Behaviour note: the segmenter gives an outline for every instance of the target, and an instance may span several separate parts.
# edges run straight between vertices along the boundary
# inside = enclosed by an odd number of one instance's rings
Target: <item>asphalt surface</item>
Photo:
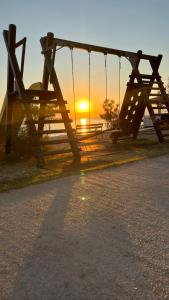
[[[169,299],[169,155],[157,158],[145,160],[116,168],[110,168],[99,171],[67,177],[9,192],[0,194],[0,299],[25,300],[85,300],[138,299]]]

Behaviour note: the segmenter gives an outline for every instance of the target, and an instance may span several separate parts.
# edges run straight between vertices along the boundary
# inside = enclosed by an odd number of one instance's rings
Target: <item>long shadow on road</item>
[[[15,280],[13,291],[11,295],[11,299],[28,299],[35,300],[43,299],[47,300],[56,299],[92,300],[117,299],[153,299],[148,276],[146,276],[141,262],[137,256],[137,247],[132,236],[125,220],[125,214],[129,213],[125,200],[126,195],[120,197],[119,183],[121,179],[118,170],[112,171],[116,173],[116,178],[112,186],[109,181],[110,170],[103,173],[98,172],[86,175],[74,176],[56,181],[49,184],[39,185],[40,194],[45,196],[52,195],[50,204],[43,218],[30,252],[26,257]],[[37,197],[36,202],[40,201]]]

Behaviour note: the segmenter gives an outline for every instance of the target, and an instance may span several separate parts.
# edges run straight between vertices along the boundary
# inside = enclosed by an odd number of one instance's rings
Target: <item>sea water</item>
[[[81,119],[77,119],[75,123],[75,119],[71,124],[72,124],[72,128],[75,129],[76,127],[76,125],[83,125],[84,127],[84,133],[85,131],[85,125],[88,125],[90,122],[90,124],[94,124],[103,123],[103,129],[104,131],[107,127],[105,120],[104,120],[100,118],[91,118],[89,123],[89,119],[85,118],[79,118]],[[55,124],[46,124],[45,126],[45,130],[51,130],[64,129],[65,127],[64,128],[64,123],[57,123]],[[59,133],[54,135],[52,133],[52,137],[53,136],[63,135],[63,133]]]

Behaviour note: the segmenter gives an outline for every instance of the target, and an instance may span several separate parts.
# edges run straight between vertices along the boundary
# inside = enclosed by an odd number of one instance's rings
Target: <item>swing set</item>
[[[66,107],[67,102],[64,99],[55,68],[55,62],[56,52],[66,47],[70,49],[72,69],[72,79],[74,106],[75,124],[77,126],[76,109],[76,101],[73,52],[74,49],[85,50],[89,53],[89,91],[89,125],[92,126],[91,117],[91,52],[101,53],[105,55],[105,65],[106,97],[107,99],[107,54],[119,57],[119,72],[118,76],[119,80],[119,129],[111,132],[110,138],[115,142],[122,137],[131,137],[136,139],[144,114],[146,107],[153,123],[153,126],[160,142],[165,141],[165,138],[169,136],[169,123],[168,119],[169,113],[169,99],[158,71],[162,59],[162,55],[155,56],[143,54],[142,51],[132,52],[104,47],[55,38],[53,33],[49,32],[46,36],[40,39],[44,60],[43,77],[40,89],[26,89],[23,82],[23,77],[25,57],[26,38],[16,42],[16,26],[11,24],[8,30],[4,30],[3,34],[8,56],[7,89],[0,120],[0,136],[4,141],[6,154],[12,151],[13,138],[18,135],[23,122],[26,124],[29,134],[32,138],[36,147],[35,155],[39,166],[44,166],[44,157],[47,156],[72,152],[74,161],[80,161],[80,150],[77,143],[85,137],[78,138],[71,124],[72,120],[69,117],[69,111]],[[121,61],[122,56],[130,62],[132,69],[126,89],[122,104],[120,103],[121,97],[120,93]],[[151,74],[142,74],[139,70],[139,63],[146,60],[150,64],[151,70]],[[55,107],[55,116],[51,118],[44,113],[45,108],[51,105]],[[38,119],[34,117],[32,109],[33,104],[39,105],[39,114]],[[22,47],[21,63],[19,63],[16,56],[16,48]],[[45,135],[56,135],[53,139],[43,140]],[[43,146],[50,146],[55,145],[55,150],[46,150]],[[59,133],[63,133],[67,136],[60,139],[56,138]],[[55,129],[52,128],[46,129],[46,124],[56,125]],[[70,146],[63,149],[59,148],[61,144],[66,144]],[[57,128],[57,124],[63,124],[64,129]],[[49,90],[49,84],[53,85],[53,91]],[[91,137],[93,133],[88,133],[85,138]],[[94,135],[99,133],[95,132]]]

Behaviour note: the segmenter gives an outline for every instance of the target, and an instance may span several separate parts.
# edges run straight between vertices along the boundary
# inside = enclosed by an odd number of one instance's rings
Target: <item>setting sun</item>
[[[82,99],[78,101],[77,106],[77,111],[80,112],[89,112],[89,101],[86,99]]]

